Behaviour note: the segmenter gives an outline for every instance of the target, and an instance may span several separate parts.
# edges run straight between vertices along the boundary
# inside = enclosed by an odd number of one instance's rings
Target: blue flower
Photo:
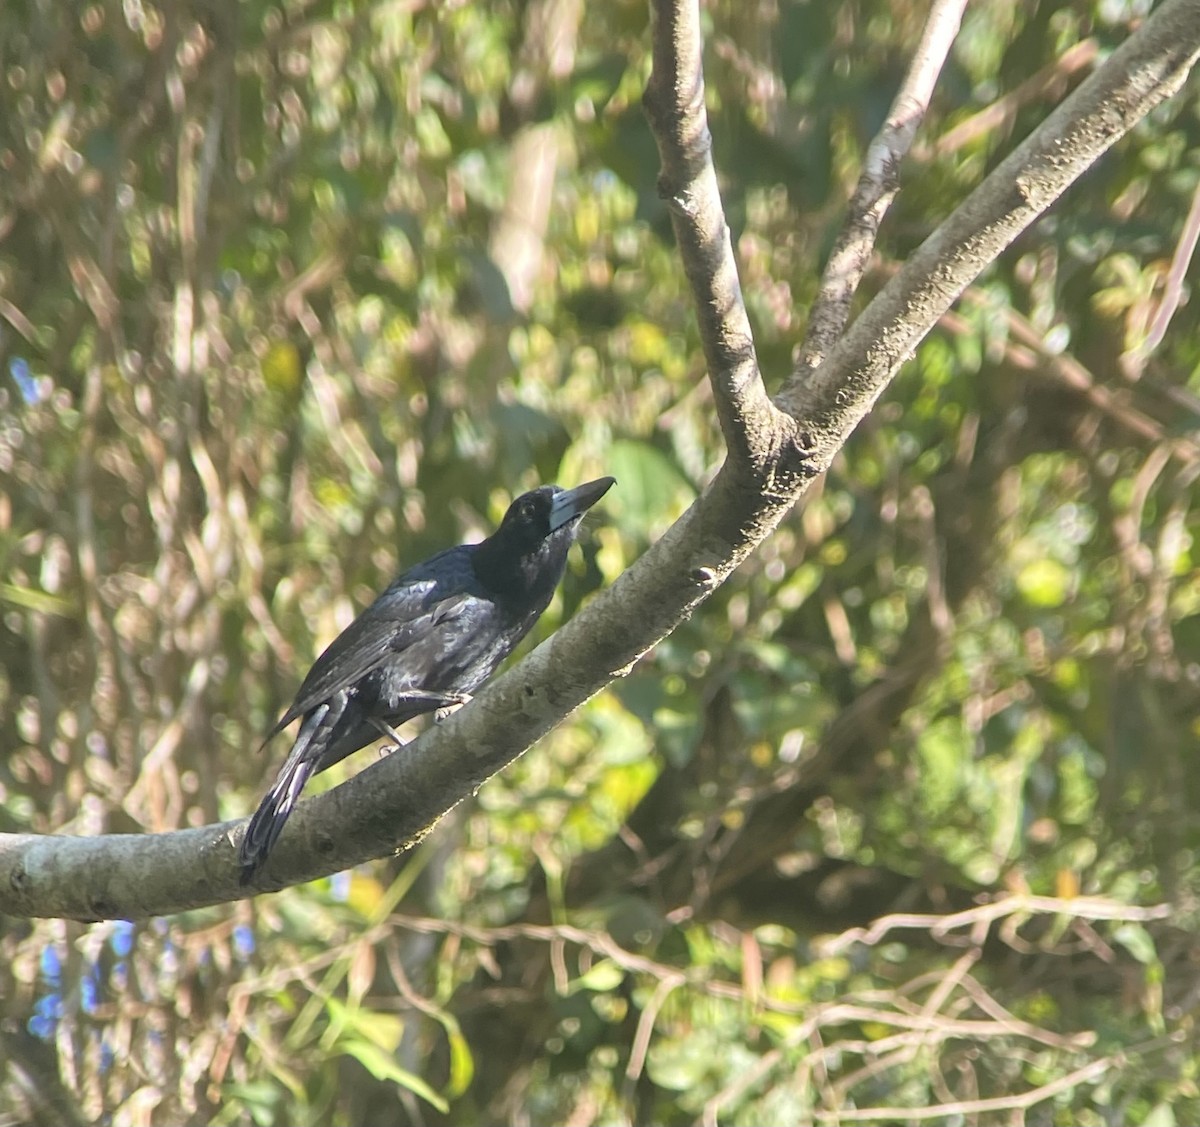
[[[28,362],[19,356],[10,360],[9,367],[10,373],[20,392],[25,403],[31,405],[39,403],[43,397],[38,380],[32,375]]]

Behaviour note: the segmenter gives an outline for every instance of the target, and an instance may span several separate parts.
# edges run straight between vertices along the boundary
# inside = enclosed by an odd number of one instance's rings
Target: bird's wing
[[[318,658],[305,678],[292,704],[267,736],[268,741],[292,722],[337,693],[352,686],[388,657],[405,650],[424,637],[440,624],[460,616],[472,600],[469,595],[458,593],[423,607],[422,602],[430,593],[428,588],[413,590],[413,597],[397,599],[398,592],[389,592],[355,619]]]

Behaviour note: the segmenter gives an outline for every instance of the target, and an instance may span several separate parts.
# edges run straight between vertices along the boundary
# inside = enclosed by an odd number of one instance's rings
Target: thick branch
[[[652,0],[653,67],[642,100],[661,158],[658,192],[667,204],[684,269],[695,302],[699,331],[722,430],[732,466],[761,476],[795,427],[770,401],[760,372],[711,154],[712,144],[705,105],[699,4],[688,0]]]
[[[740,488],[724,470],[702,497],[624,576],[517,666],[493,682],[470,705],[433,728],[400,753],[389,756],[331,792],[299,806],[257,887],[275,888],[329,874],[396,849],[419,838],[442,815],[524,751],[575,708],[630,668],[638,657],[682,622],[768,534],[802,490],[804,476],[779,464],[775,490],[766,496]],[[239,885],[235,846],[238,824],[228,824],[155,835],[114,835],[92,838],[0,834],[0,913],[90,919],[159,915],[245,896]]]

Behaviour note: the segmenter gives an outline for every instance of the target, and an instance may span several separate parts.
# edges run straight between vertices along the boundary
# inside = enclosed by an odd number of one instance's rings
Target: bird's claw
[[[447,717],[452,714],[472,700],[471,694],[460,694],[448,693],[446,698],[455,698],[451,702],[436,710],[434,714],[435,723],[439,723]]]
[[[381,735],[392,741],[390,746],[386,745],[380,748],[380,758],[406,746],[407,741],[403,739],[393,727],[385,721],[376,717],[371,717],[367,720]]]

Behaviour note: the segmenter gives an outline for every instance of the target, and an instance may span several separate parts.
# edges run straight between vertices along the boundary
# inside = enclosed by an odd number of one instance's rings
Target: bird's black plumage
[[[292,704],[267,736],[268,741],[297,719],[302,720],[294,745],[277,778],[251,820],[241,844],[242,883],[247,883],[265,862],[308,779],[418,715],[465,702],[525,636],[548,605],[564,572],[568,553],[584,513],[610,488],[614,479],[605,477],[570,490],[547,485],[516,498],[494,534],[479,544],[451,547],[403,573],[329,645],[309,670]]]

